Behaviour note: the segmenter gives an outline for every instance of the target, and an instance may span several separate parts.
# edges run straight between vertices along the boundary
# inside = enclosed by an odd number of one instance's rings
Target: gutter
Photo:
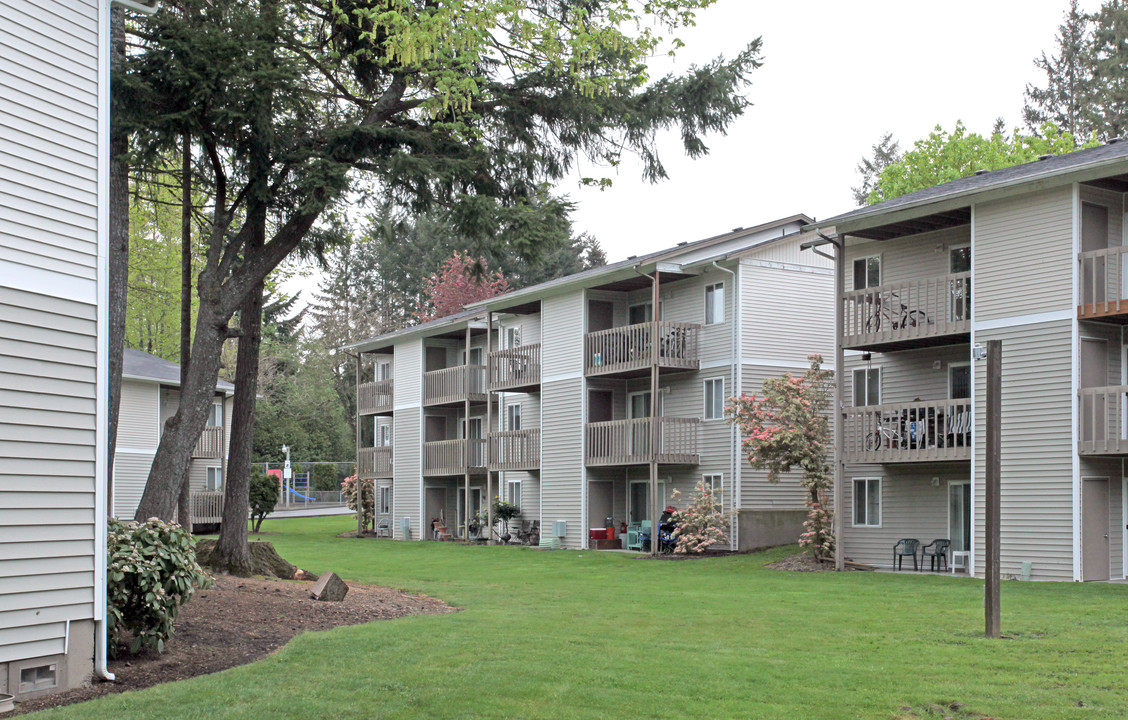
[[[738,301],[739,283],[735,272],[720,265],[714,260],[712,266],[731,275],[733,286],[732,300],[730,304],[732,313],[731,328],[730,375],[733,385],[730,397],[738,397],[742,392],[742,359],[738,353],[738,327],[740,306]],[[731,423],[730,454],[730,476],[733,482],[732,501],[733,511],[738,511],[739,489],[739,429],[735,423]],[[739,541],[739,514],[732,525],[730,548],[736,551]]]

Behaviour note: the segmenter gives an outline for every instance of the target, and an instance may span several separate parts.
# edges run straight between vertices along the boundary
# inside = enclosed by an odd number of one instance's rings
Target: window
[[[881,379],[880,368],[866,368],[853,370],[854,406],[881,405]]]
[[[511,431],[516,431],[521,430],[521,404],[514,404],[506,406],[506,428]]]
[[[651,395],[649,391],[633,392],[628,395],[628,419],[634,419],[645,418],[650,416]],[[658,398],[658,404],[657,415],[661,417],[663,410],[663,397],[660,391]]]
[[[971,258],[969,246],[950,248],[950,273],[961,273],[970,272],[971,268]]]
[[[723,418],[725,402],[724,378],[714,378],[704,380],[704,418],[707,420],[719,419]]]
[[[377,447],[387,447],[392,445],[391,426],[387,424],[379,425],[378,434],[378,438]]]
[[[58,664],[49,664],[38,666],[21,668],[19,672],[19,690],[20,694],[40,691],[56,687],[58,683]]]
[[[881,285],[881,265],[880,256],[871,256],[869,257],[855,259],[853,263],[853,289],[857,290],[875,287]]]
[[[223,470],[219,467],[208,467],[206,470],[206,487],[207,491],[219,491],[223,489]]]
[[[724,283],[716,283],[705,287],[705,315],[704,324],[709,325],[723,323],[725,314],[724,303]]]
[[[378,513],[386,515],[391,514],[391,486],[380,486],[379,505]]]
[[[222,402],[214,402],[212,405],[210,410],[207,425],[213,427],[223,426],[223,406]]]
[[[376,380],[383,381],[391,379],[391,362],[378,362]]]
[[[628,311],[628,324],[637,324],[645,322],[651,322],[653,319],[653,307],[651,302],[638,304],[629,306]]]
[[[854,509],[853,526],[877,527],[881,526],[881,480],[874,478],[853,480],[854,498]]]
[[[508,502],[520,508],[521,506],[521,482],[511,480],[507,482],[507,492]]]
[[[469,355],[469,361],[467,364],[467,355],[465,350],[462,351],[461,356],[464,364],[475,365],[483,365],[483,351],[482,347],[471,347]]]
[[[970,365],[965,363],[949,365],[949,399],[969,399],[971,396],[971,380]]]
[[[710,488],[714,502],[721,505],[723,494],[723,474],[705,474],[702,477],[706,486]]]
[[[521,336],[521,327],[512,327],[506,329],[506,348],[513,348],[520,347],[522,343]]]

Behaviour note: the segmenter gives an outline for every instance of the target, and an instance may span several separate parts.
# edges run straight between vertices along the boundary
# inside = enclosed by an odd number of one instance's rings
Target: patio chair
[[[933,542],[926,545],[921,549],[922,565],[924,556],[930,558],[930,570],[935,571],[939,570],[942,564],[946,571],[948,564],[947,556],[951,544],[949,539],[935,539]]]
[[[643,551],[645,543],[649,541],[650,529],[650,525],[649,521],[629,523],[627,533],[627,549]]]
[[[913,558],[914,571],[919,571],[918,556],[921,544],[918,539],[906,538],[897,541],[894,546],[893,552],[894,566],[894,570],[900,570],[903,561],[903,557],[910,556]]]
[[[522,521],[522,527],[517,532],[517,538],[520,543],[527,545],[535,545],[539,544],[539,520],[533,520],[531,521]]]
[[[392,532],[391,523],[390,519],[385,517],[378,520],[376,524],[376,536],[379,538],[392,538]]]

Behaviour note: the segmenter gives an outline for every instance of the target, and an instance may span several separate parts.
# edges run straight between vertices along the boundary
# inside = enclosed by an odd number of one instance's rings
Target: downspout
[[[844,354],[842,343],[843,304],[842,297],[844,290],[844,251],[845,241],[841,235],[835,240],[816,230],[818,236],[835,247],[835,278],[834,298],[835,310],[835,391],[833,411],[834,418],[833,517],[833,523],[835,547],[835,569],[841,572],[844,568],[844,553],[842,539],[843,517],[843,493],[844,469],[842,459],[843,418],[842,405]],[[829,257],[826,253],[815,250],[820,256]]]
[[[738,354],[738,323],[739,313],[738,291],[739,286],[735,272],[720,265],[714,260],[711,264],[719,270],[729,273],[732,278],[733,298],[731,305],[732,317],[730,363],[730,375],[733,385],[730,397],[738,397],[742,392],[742,360]],[[736,423],[731,423],[730,464],[733,487],[731,499],[731,511],[736,517],[736,522],[731,523],[730,542],[730,549],[735,551],[739,542],[739,518],[738,514],[740,485],[739,472],[740,467],[739,450],[739,429]]]

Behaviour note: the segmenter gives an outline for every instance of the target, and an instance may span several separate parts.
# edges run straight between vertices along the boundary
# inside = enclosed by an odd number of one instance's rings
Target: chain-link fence
[[[283,478],[285,464],[281,462],[262,463],[265,473],[276,478],[280,488],[279,500],[276,509],[336,507],[344,506],[345,502],[341,488],[341,481],[354,473],[355,461],[331,462],[297,462],[291,461],[292,478],[288,481]]]

